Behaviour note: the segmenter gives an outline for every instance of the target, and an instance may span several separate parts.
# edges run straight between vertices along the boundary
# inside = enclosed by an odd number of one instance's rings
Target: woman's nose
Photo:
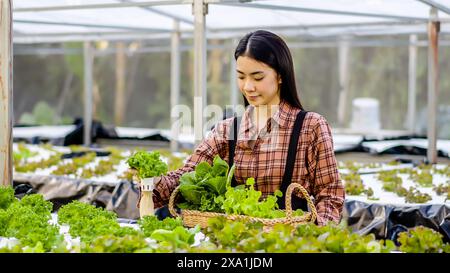
[[[244,82],[243,90],[246,91],[254,91],[255,87],[252,81],[248,80]]]

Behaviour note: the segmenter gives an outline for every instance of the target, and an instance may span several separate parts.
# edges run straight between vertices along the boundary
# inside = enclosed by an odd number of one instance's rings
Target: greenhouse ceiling
[[[207,38],[226,38],[240,36],[248,31],[261,28],[275,30],[286,35],[310,37],[331,37],[344,35],[365,36],[369,35],[412,34],[426,34],[431,8],[438,10],[437,20],[441,22],[441,34],[450,33],[450,0],[310,0],[274,0],[270,1],[230,0],[204,0],[207,4],[206,27]],[[167,1],[123,0],[13,0],[13,17],[14,43],[28,43],[119,39],[123,40],[169,38],[174,29],[174,22],[179,22],[179,30],[184,38],[192,37],[194,32],[194,19],[191,0]]]

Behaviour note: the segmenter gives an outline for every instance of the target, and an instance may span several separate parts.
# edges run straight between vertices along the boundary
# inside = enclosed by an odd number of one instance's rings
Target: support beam
[[[12,186],[12,149],[13,99],[13,78],[12,27],[12,0],[1,0],[0,3],[0,133],[0,186]]]
[[[307,8],[277,5],[263,4],[257,4],[249,3],[251,4],[233,3],[217,3],[217,5],[232,6],[247,8],[255,8],[271,10],[278,10],[294,12],[312,13],[327,14],[349,16],[353,16],[373,18],[393,19],[395,20],[412,21],[412,22],[419,21],[426,22],[427,20],[426,18],[405,16],[394,15],[382,14],[370,13],[360,12],[344,11],[321,9]]]
[[[206,60],[207,56],[206,45],[205,25],[207,10],[207,6],[204,2],[204,0],[194,0],[193,4],[194,24],[195,29],[194,30],[194,130],[195,144],[197,145],[202,141],[204,130],[203,126],[205,122],[203,115],[203,110],[206,106],[206,93],[207,73]]]
[[[238,93],[239,93],[237,84],[237,80],[236,63],[234,53],[239,40],[235,38],[231,40],[231,44],[232,44],[230,52],[230,83],[231,101],[230,101],[233,108],[233,112],[236,112],[236,108],[238,104]]]
[[[174,15],[170,13],[166,12],[150,7],[145,6],[143,7],[139,7],[152,13],[158,14],[163,16],[168,17],[175,20],[175,21],[182,22],[187,24],[192,25],[194,24],[192,20],[189,20],[184,18],[180,16]],[[120,2],[127,3],[132,3],[135,1],[127,0],[120,0]]]
[[[144,28],[140,27],[136,27],[116,25],[104,25],[85,23],[58,22],[53,21],[37,20],[25,20],[15,19],[14,23],[22,24],[43,25],[69,26],[78,27],[92,28],[111,29],[146,32],[153,33],[163,33],[170,32],[170,30],[166,29]]]
[[[174,21],[174,31],[171,38],[171,79],[170,77],[171,85],[170,97],[171,109],[171,113],[179,103],[180,91],[180,69],[181,57],[180,42],[181,36],[180,29],[180,25],[178,21]],[[178,152],[179,149],[178,144],[181,123],[181,119],[176,116],[171,114],[171,142],[170,146],[172,152]]]
[[[407,128],[411,133],[415,133],[416,113],[416,99],[417,65],[417,57],[418,47],[417,45],[418,39],[417,35],[410,35],[409,57],[408,88],[408,100],[407,123]]]
[[[126,47],[124,42],[118,42],[116,45],[116,56],[115,61],[116,59],[115,68],[115,95],[114,100],[115,104],[114,111],[114,122],[115,126],[123,126],[125,121],[126,113],[126,91],[127,93],[126,86],[126,68],[127,62],[126,51],[125,47]]]
[[[417,0],[429,6],[437,9],[447,14],[450,14],[450,7],[448,7],[437,2],[432,0]]]
[[[347,105],[347,101],[349,89],[349,72],[348,74],[349,66],[349,53],[350,47],[349,43],[348,38],[344,37],[339,41],[338,52],[339,76],[339,85],[340,91],[339,89],[338,110],[338,122],[339,126],[344,126],[345,122]]]
[[[428,54],[428,126],[427,135],[428,141],[427,158],[429,163],[433,164],[437,163],[437,106],[438,106],[437,102],[439,87],[439,71],[438,44],[439,28],[440,24],[438,20],[437,8],[432,8],[430,12],[430,21],[428,25],[428,37],[429,41]]]
[[[138,7],[156,6],[167,5],[175,5],[182,4],[187,1],[177,0],[166,0],[164,1],[147,1],[143,2],[117,3],[90,4],[74,5],[48,6],[39,7],[21,8],[15,8],[13,13],[28,12],[42,12],[50,11],[73,10],[86,10],[100,9],[115,8]]]
[[[84,126],[84,130],[83,143],[86,147],[91,145],[91,140],[92,118],[93,114],[92,113],[93,103],[92,105],[93,97],[93,53],[92,46],[90,42],[85,42],[84,45],[84,120],[83,118]]]

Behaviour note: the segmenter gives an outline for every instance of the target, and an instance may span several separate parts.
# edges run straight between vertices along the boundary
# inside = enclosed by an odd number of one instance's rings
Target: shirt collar
[[[248,148],[252,145],[251,141],[257,140],[258,133],[255,126],[252,121],[252,116],[256,107],[249,105],[244,113],[238,135],[237,145],[243,148]],[[289,122],[294,118],[295,120],[294,112],[295,108],[291,106],[285,101],[281,101],[278,110],[272,115],[271,120],[271,128],[278,126],[281,128],[285,128],[289,126]]]
[[[285,101],[281,101],[278,109],[272,117],[272,120],[281,128],[286,128],[289,126],[289,122],[294,118],[295,120],[294,111],[295,113],[295,108],[291,106],[286,102]]]

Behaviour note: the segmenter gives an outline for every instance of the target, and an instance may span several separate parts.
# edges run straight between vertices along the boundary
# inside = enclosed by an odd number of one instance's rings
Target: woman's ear
[[[282,83],[282,79],[280,75],[278,73],[277,77],[279,85],[280,84]]]

